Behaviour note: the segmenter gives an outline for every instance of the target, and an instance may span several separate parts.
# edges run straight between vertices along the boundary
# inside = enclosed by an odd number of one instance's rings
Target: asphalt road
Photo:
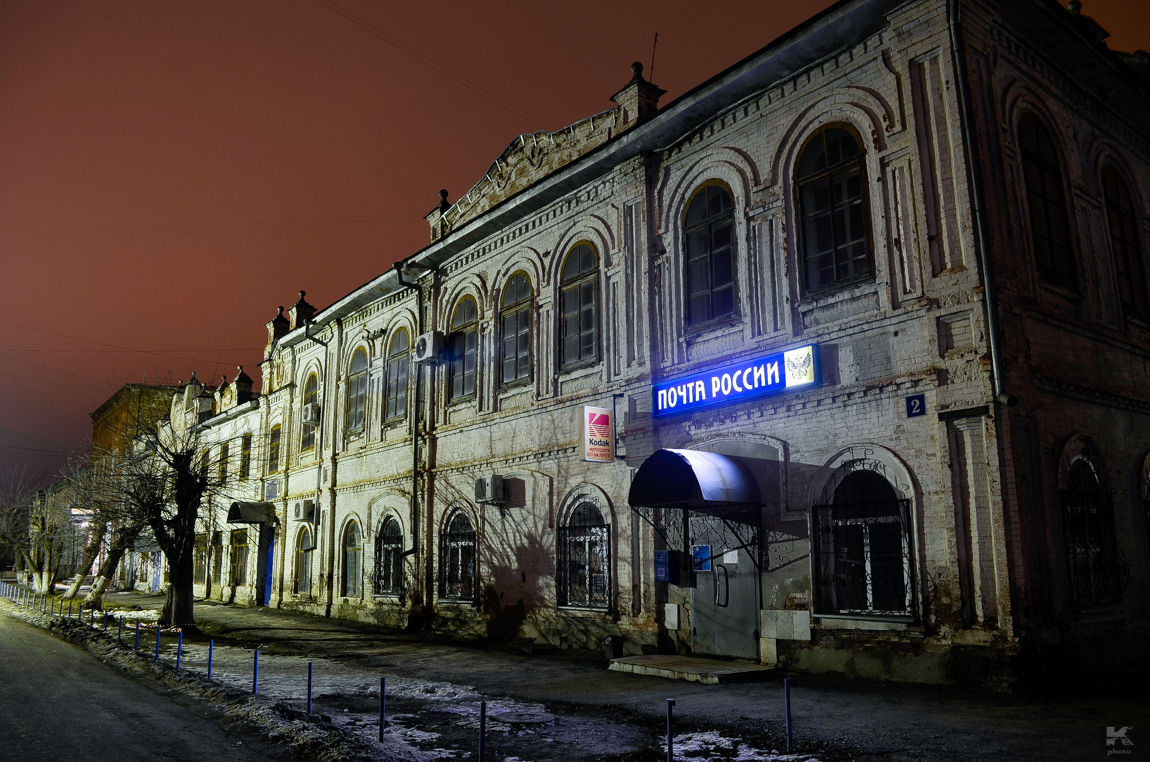
[[[125,676],[76,646],[60,640],[31,625],[0,615],[0,761],[49,760],[53,762],[117,761],[198,760],[213,759],[246,762],[295,759],[289,753],[262,743],[260,737],[241,726],[224,727],[222,715],[208,706],[146,678]]]

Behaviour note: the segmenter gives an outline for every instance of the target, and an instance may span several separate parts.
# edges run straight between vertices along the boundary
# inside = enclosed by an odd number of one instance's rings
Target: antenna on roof
[[[654,40],[653,44],[651,62],[649,74],[649,81],[654,85],[654,72],[655,70],[654,63],[658,37],[658,32],[656,32],[654,36]]]

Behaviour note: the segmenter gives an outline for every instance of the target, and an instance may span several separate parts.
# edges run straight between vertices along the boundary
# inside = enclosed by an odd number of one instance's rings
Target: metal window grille
[[[472,529],[470,521],[462,514],[457,514],[440,538],[440,565],[439,569],[440,597],[447,600],[468,601],[475,601],[476,561],[476,534]]]
[[[379,595],[401,595],[403,585],[402,566],[403,540],[398,522],[394,519],[388,519],[377,535],[374,582],[374,594]]]
[[[871,502],[813,505],[816,610],[821,613],[902,616],[913,616],[914,580],[910,501],[904,499]]]
[[[559,605],[565,606],[607,609],[610,605],[611,579],[610,550],[610,526],[605,523],[599,509],[587,502],[576,508],[566,526],[559,528],[557,534],[559,555],[557,580]]]
[[[1117,545],[1111,496],[1105,493],[1076,490],[1061,490],[1061,497],[1071,600],[1074,607],[1118,603],[1128,577],[1128,567]]]

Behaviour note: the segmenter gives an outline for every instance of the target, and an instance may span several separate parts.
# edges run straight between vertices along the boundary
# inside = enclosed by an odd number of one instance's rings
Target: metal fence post
[[[214,645],[214,640],[210,640],[209,643],[208,666],[208,679],[210,680],[212,676],[212,668]]]
[[[479,751],[478,758],[479,762],[485,762],[486,756],[486,701],[481,701],[480,712],[480,728]]]
[[[258,648],[254,651],[253,674],[253,695],[257,695],[258,691]]]
[[[667,743],[667,762],[674,762],[673,741],[673,709],[675,705],[675,699],[667,699],[667,716],[666,731]]]
[[[785,709],[786,735],[786,742],[788,752],[792,749],[792,724],[790,694],[789,678],[784,678],[784,685]]]
[[[386,677],[380,677],[380,693],[379,716],[379,741],[383,742],[384,738],[385,728],[386,689]]]
[[[182,630],[180,630],[178,638],[178,645],[176,665],[176,670],[180,671],[181,660],[182,654]]]
[[[162,628],[157,621],[157,635],[156,639],[155,660],[158,664],[160,657],[160,643]]]
[[[135,651],[138,652],[139,648],[140,620],[141,619],[137,618],[135,636]]]
[[[312,699],[313,677],[313,663],[309,662],[308,667],[307,703],[307,713],[310,717],[312,713]]]

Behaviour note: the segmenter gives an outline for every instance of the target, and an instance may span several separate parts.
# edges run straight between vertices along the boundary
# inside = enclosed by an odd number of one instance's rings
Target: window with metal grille
[[[887,616],[913,616],[914,580],[910,500],[898,499],[892,486],[878,473],[862,470],[848,474],[835,490],[831,505],[813,505],[815,574],[814,585],[816,613]]]
[[[212,580],[214,585],[222,584],[222,566],[224,553],[223,544],[222,532],[218,531],[212,533],[211,556],[212,554]]]
[[[357,597],[362,595],[362,537],[357,523],[353,521],[345,528],[343,544],[343,564],[341,586],[341,595],[348,597]]]
[[[531,372],[531,313],[533,302],[533,294],[529,280],[523,273],[517,273],[510,278],[502,292],[501,303],[502,383],[506,385],[529,380]]]
[[[360,347],[354,352],[349,369],[347,384],[347,404],[346,423],[348,431],[361,431],[364,427],[367,390],[367,359],[366,352]]]
[[[300,595],[310,595],[310,589],[312,548],[311,531],[307,526],[302,526],[298,534],[295,555],[295,572],[293,582],[293,593]]]
[[[476,303],[471,297],[464,297],[457,305],[454,311],[451,326],[452,332],[449,342],[449,399],[455,400],[475,396],[476,386],[478,315]]]
[[[403,418],[406,412],[406,395],[408,383],[409,363],[409,338],[406,329],[398,329],[392,337],[389,345],[386,375],[386,396],[384,408],[384,420],[397,420]]]
[[[268,474],[279,472],[279,467],[281,436],[281,425],[276,425],[271,428],[269,435],[268,456]]]
[[[468,517],[463,512],[457,512],[452,518],[440,538],[440,563],[439,568],[440,598],[447,600],[462,601],[474,601],[476,593],[476,534]]]
[[[1141,251],[1138,219],[1127,185],[1114,167],[1108,167],[1103,173],[1103,182],[1109,228],[1120,300],[1125,309],[1139,313],[1147,313],[1148,302],[1145,271]]]
[[[232,587],[236,587],[247,584],[248,530],[233,530],[231,534],[230,561],[230,579]]]
[[[1021,156],[1034,253],[1039,274],[1049,280],[1071,286],[1076,284],[1076,278],[1062,171],[1055,144],[1049,132],[1038,117],[1028,113],[1019,123]]]
[[[574,246],[567,255],[561,271],[562,328],[562,366],[569,367],[592,361],[597,357],[598,346],[597,337],[598,267],[597,253],[590,243],[583,242]]]
[[[801,218],[800,235],[806,291],[813,292],[849,284],[870,276],[872,271],[869,221],[865,193],[866,188],[862,144],[853,131],[844,127],[828,127],[813,135],[804,147],[798,163],[797,178],[799,207]]]
[[[240,478],[245,479],[249,478],[250,474],[252,442],[252,434],[243,434],[241,440]]]
[[[314,373],[309,374],[305,383],[305,389],[302,401],[304,407],[318,402],[318,376]],[[301,438],[301,451],[306,451],[314,448],[316,440],[316,433],[319,426],[304,425]]]
[[[1117,545],[1111,496],[1103,491],[1093,467],[1085,458],[1074,460],[1069,470],[1067,488],[1061,491],[1061,497],[1071,602],[1077,608],[1094,605],[1119,603],[1129,570]]]
[[[684,222],[687,305],[687,325],[696,325],[732,314],[735,310],[734,283],[734,219],[732,199],[727,189],[717,184],[709,184],[698,189],[687,208]]]
[[[559,528],[557,533],[558,547],[558,560],[557,589],[559,606],[605,609],[610,607],[611,579],[610,550],[610,526],[606,523],[600,510],[593,503],[583,502],[575,508],[565,526]]]
[[[403,580],[402,571],[403,538],[401,529],[396,519],[389,517],[384,522],[377,534],[374,582],[374,594],[379,595],[399,595],[402,591]]]
[[[207,555],[208,551],[206,534],[196,534],[194,542],[194,584],[205,584],[207,579]]]

